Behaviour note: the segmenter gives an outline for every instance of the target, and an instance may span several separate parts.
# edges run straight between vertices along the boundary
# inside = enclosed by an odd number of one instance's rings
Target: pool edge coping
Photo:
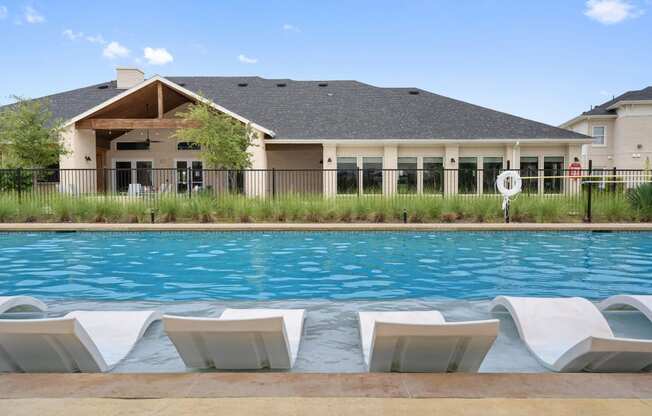
[[[554,398],[565,399],[577,398],[598,399],[652,399],[652,373],[634,374],[578,373],[478,373],[305,373],[235,373],[212,372],[206,373],[42,374],[0,374],[0,399],[54,398],[220,398],[283,397],[321,397],[414,398],[422,399],[445,398],[515,398],[538,399]]]
[[[652,231],[652,223],[507,223],[411,223],[406,224],[398,223],[241,223],[159,223],[149,224],[141,223],[137,224],[125,223],[0,223],[0,232],[73,231],[93,231],[124,232],[131,231],[135,232],[146,231],[209,231],[613,231]]]

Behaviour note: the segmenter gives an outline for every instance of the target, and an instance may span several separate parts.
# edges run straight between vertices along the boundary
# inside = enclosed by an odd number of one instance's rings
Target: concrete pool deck
[[[244,415],[367,415],[440,414],[455,415],[551,415],[581,414],[602,415],[647,415],[652,413],[652,374],[304,374],[270,373],[187,373],[181,374],[0,374],[0,407],[2,415],[76,415],[97,414],[116,415],[139,414],[166,415],[215,414]]]
[[[66,231],[131,231],[135,232],[150,231],[652,231],[652,223],[512,223],[508,224],[500,223],[347,223],[196,223],[156,223],[152,224],[144,223],[133,224],[125,223],[0,223],[0,232],[30,232],[43,231],[47,232]]]

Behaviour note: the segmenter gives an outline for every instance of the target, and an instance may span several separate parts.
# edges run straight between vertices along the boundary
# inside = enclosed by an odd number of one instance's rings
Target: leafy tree
[[[36,100],[31,100],[15,97],[17,102],[0,112],[0,152],[2,156],[2,166],[8,168],[45,168],[58,162],[61,156],[67,153],[61,134],[61,122],[53,119],[47,102]]]
[[[247,150],[253,143],[252,136],[253,132],[249,125],[246,125],[230,116],[217,111],[207,102],[200,102],[190,105],[188,109],[178,115],[192,127],[177,130],[174,136],[179,139],[200,145],[201,149],[201,158],[207,167],[214,168],[239,170],[251,167],[250,155]]]

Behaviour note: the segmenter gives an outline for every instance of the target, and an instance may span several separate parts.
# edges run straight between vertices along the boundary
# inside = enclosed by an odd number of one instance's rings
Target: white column
[[[383,163],[383,194],[386,196],[390,196],[396,194],[397,184],[397,162],[398,154],[397,146],[384,146]]]
[[[581,161],[583,169],[588,169],[588,160],[589,156],[587,156],[586,161],[582,160],[583,159],[582,154],[583,146],[580,144],[569,144],[567,148],[567,152],[565,164],[564,168],[565,170],[572,161],[573,163],[575,156]],[[580,193],[582,189],[581,180],[569,179],[564,178],[563,182],[564,192],[570,194],[576,194]],[[586,147],[590,147],[590,145]]]
[[[260,197],[266,196],[267,190],[267,158],[264,140],[264,133],[255,131],[252,134],[252,145],[247,150],[250,156],[251,166],[250,170],[245,172],[245,193],[247,196]]]
[[[322,149],[323,153],[322,157],[323,163],[323,195],[327,197],[334,197],[337,193],[337,149],[335,144],[323,144]]]
[[[447,145],[445,148],[443,164],[444,164],[444,195],[455,195],[458,191],[458,180],[459,158],[459,145]],[[456,169],[454,170],[447,170],[445,169]]]
[[[67,154],[60,157],[60,169],[63,169],[60,176],[60,188],[63,192],[70,193],[95,193],[97,188],[96,174],[92,171],[81,171],[80,169],[97,169],[96,152],[96,136],[94,130],[86,129],[80,130],[71,125],[62,131],[62,137]]]

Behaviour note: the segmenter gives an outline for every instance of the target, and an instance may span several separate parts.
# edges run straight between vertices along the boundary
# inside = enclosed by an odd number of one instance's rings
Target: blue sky
[[[0,103],[9,103],[11,95],[36,97],[113,79],[115,65],[139,66],[149,75],[256,75],[272,78],[313,79],[353,79],[381,86],[411,86],[551,124],[558,124],[626,90],[640,89],[652,84],[652,0],[566,0],[524,1],[520,0],[392,1],[167,1],[18,1],[0,0]]]

